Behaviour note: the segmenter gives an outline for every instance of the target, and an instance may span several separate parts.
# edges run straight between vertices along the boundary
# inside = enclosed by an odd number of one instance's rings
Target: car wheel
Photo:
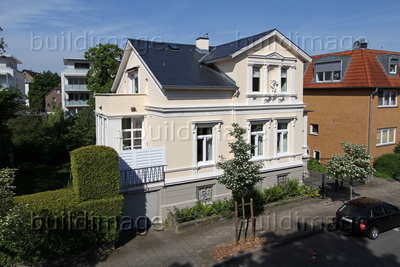
[[[380,233],[378,228],[377,227],[373,227],[370,231],[368,237],[371,239],[375,240],[379,235],[379,233]]]

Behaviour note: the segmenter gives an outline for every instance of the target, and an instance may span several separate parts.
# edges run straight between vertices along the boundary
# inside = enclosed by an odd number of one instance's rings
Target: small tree
[[[237,140],[229,143],[230,151],[234,156],[232,159],[228,160],[221,156],[222,161],[217,163],[217,167],[223,170],[223,175],[217,178],[219,182],[224,185],[227,189],[231,190],[234,197],[241,197],[243,205],[244,203],[244,198],[249,191],[254,188],[255,184],[263,179],[258,174],[261,164],[251,161],[251,150],[254,145],[249,144],[244,140],[243,136],[246,132],[245,128],[241,127],[236,123],[232,123],[233,129],[229,134]],[[243,214],[244,219],[244,205],[242,206]]]
[[[353,199],[352,193],[352,189],[353,181],[365,181],[368,174],[372,174],[374,170],[371,165],[371,160],[372,158],[365,149],[366,145],[357,145],[352,143],[342,142],[341,145],[345,153],[343,156],[337,154],[332,156],[332,158],[329,162],[327,169],[328,174],[335,175],[339,181],[348,180],[350,185],[350,199]]]

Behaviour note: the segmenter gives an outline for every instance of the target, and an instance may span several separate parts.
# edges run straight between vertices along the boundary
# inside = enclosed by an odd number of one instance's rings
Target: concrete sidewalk
[[[214,248],[234,241],[235,231],[234,220],[228,220],[212,225],[202,226],[187,232],[178,235],[169,229],[158,231],[150,230],[147,235],[135,237],[134,233],[125,232],[120,245],[112,252],[94,252],[89,255],[77,255],[66,262],[58,262],[57,265],[94,266],[209,266],[216,263],[208,252]],[[307,199],[300,201],[295,201],[285,205],[280,205],[269,208],[261,215],[257,217],[256,228],[256,235],[267,238],[266,247],[274,250],[278,243],[291,242],[308,236],[314,232],[323,230],[323,222],[331,221],[336,211],[345,201],[349,200],[349,193],[347,189],[337,193],[330,191],[326,194],[330,197],[323,199]],[[391,203],[400,206],[400,182],[383,180],[376,177],[370,184],[354,188],[354,197],[365,196],[377,198]]]

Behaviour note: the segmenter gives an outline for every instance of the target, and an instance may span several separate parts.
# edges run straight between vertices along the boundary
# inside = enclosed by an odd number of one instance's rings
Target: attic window
[[[398,66],[398,60],[396,59],[390,59],[389,72],[391,74],[397,74]]]
[[[171,50],[174,51],[179,51],[180,49],[177,45],[173,44],[170,44],[168,45]]]
[[[341,61],[333,61],[335,62],[331,62],[317,63],[315,65],[315,78],[316,82],[340,82],[341,78]]]

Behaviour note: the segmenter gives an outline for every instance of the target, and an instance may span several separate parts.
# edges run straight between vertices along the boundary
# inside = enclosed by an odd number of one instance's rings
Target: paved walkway
[[[84,255],[76,255],[63,262],[57,262],[57,265],[94,266],[209,266],[217,263],[211,258],[209,251],[214,248],[234,241],[234,220],[228,220],[212,225],[202,226],[178,235],[171,230],[157,231],[151,229],[146,236],[135,236],[133,232],[125,232],[120,244],[111,253],[94,251]],[[343,201],[349,200],[349,191],[345,189],[339,193],[328,192],[328,198],[322,199],[308,199],[297,201],[267,209],[263,214],[257,217],[256,228],[256,235],[267,238],[267,247],[273,250],[279,244],[303,238],[313,232],[321,230],[324,226],[321,222],[328,222],[333,218],[336,210],[342,205]],[[365,196],[377,198],[400,206],[400,182],[383,180],[377,178],[369,184],[354,188],[354,197]]]

